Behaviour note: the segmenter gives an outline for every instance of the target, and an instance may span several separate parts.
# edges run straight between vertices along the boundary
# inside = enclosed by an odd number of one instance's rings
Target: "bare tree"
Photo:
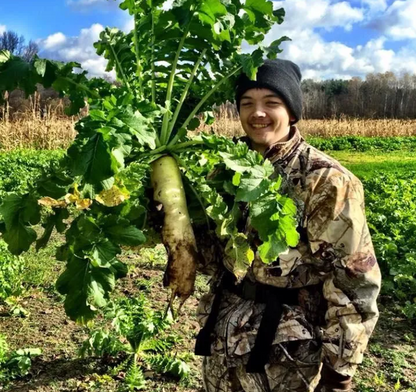
[[[16,32],[12,31],[7,31],[0,35],[0,50],[8,50],[11,54],[22,57],[27,61],[29,61],[38,53],[39,49],[38,45],[34,41],[29,41],[28,45],[25,45],[25,39],[23,35],[19,36]]]
[[[39,51],[39,47],[34,41],[30,40],[28,44],[25,48],[24,52],[22,55],[22,56],[26,61],[30,62],[33,58]]]

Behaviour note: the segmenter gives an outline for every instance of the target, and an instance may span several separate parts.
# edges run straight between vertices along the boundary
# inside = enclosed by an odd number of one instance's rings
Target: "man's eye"
[[[246,107],[252,104],[249,102],[245,102],[240,105]]]
[[[281,102],[274,101],[271,101],[267,102],[267,104],[272,105],[279,105],[280,103]]]

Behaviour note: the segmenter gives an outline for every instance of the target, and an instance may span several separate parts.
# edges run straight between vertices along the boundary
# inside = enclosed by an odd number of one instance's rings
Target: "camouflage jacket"
[[[274,339],[274,344],[292,341],[313,339],[321,342],[322,356],[340,374],[352,376],[357,366],[362,360],[364,351],[378,318],[376,299],[380,290],[381,278],[365,216],[363,188],[361,182],[355,176],[336,161],[305,142],[296,127],[292,127],[289,141],[272,145],[263,155],[274,164],[277,173],[284,178],[285,190],[295,201],[298,206],[300,243],[279,256],[279,260],[271,265],[265,265],[256,257],[248,274],[249,279],[269,285],[285,288],[299,288],[299,305],[293,306],[284,305],[284,312]],[[231,293],[225,292],[215,330],[214,350],[224,350],[227,354],[228,365],[232,366],[253,348],[265,305],[242,299]],[[212,290],[199,301],[198,313],[200,324],[204,325],[210,310],[214,294]],[[215,271],[214,266],[205,265],[205,270]],[[227,267],[230,261],[222,259],[222,263]],[[215,258],[205,258],[214,262]]]

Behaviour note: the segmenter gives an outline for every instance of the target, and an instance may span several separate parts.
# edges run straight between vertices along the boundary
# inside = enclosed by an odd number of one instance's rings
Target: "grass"
[[[387,153],[383,152],[356,152],[352,153],[348,151],[332,151],[327,154],[336,159],[348,169],[360,178],[365,179],[370,177],[379,172],[383,173],[390,172],[396,173],[399,176],[407,176],[411,173],[416,172],[416,154],[411,152],[395,151]]]

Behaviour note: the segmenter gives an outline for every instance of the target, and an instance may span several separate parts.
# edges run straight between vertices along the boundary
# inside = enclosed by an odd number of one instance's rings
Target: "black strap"
[[[211,356],[211,335],[214,330],[218,315],[221,301],[224,289],[230,290],[241,297],[248,300],[253,300],[258,303],[266,303],[265,309],[256,338],[255,344],[250,354],[249,360],[246,369],[248,373],[264,373],[264,366],[268,363],[272,345],[283,311],[283,304],[298,304],[298,289],[283,289],[257,283],[247,281],[235,286],[235,277],[230,273],[226,272],[223,276],[217,289],[209,316],[205,325],[198,334],[196,339],[195,352],[196,355],[207,356]]]
[[[251,352],[246,368],[247,373],[264,373],[265,369],[264,368],[269,359],[273,341],[283,312],[283,305],[275,295],[270,295],[266,303],[266,306],[255,341],[255,344]]]
[[[211,356],[211,335],[214,330],[217,318],[219,313],[219,309],[222,297],[223,291],[224,281],[224,277],[217,288],[215,296],[212,305],[210,313],[206,322],[203,328],[199,332],[196,338],[195,351],[195,355],[204,356]]]

